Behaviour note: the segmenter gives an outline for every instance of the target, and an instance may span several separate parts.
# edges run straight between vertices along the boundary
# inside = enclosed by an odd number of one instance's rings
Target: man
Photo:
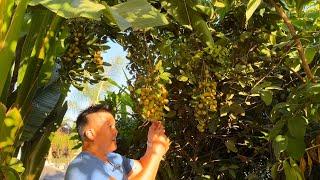
[[[66,180],[137,180],[151,180],[155,179],[159,166],[161,160],[169,148],[170,142],[165,133],[163,125],[159,122],[155,122],[149,127],[147,147],[145,154],[138,160],[129,159],[114,152],[117,148],[116,139],[118,132],[115,125],[115,120],[109,109],[102,105],[94,105],[81,112],[77,119],[76,124],[77,130],[83,144],[82,152],[71,162],[67,170],[65,177]]]

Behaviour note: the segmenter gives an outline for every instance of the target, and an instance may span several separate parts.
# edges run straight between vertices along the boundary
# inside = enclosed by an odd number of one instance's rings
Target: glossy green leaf
[[[238,149],[237,149],[233,140],[227,140],[226,142],[225,140],[225,145],[229,151],[236,152],[234,153],[238,152]]]
[[[289,156],[293,157],[294,159],[298,160],[304,155],[306,146],[304,140],[304,138],[296,138],[289,136],[288,137],[288,145],[287,149]]]
[[[286,122],[284,119],[282,119],[278,121],[277,122],[273,128],[269,133],[269,140],[273,140],[278,134],[279,136],[279,134],[284,126]]]
[[[288,140],[287,136],[279,135],[277,135],[274,139],[272,143],[274,154],[278,160],[280,157],[281,152],[284,152],[287,148],[288,144]]]
[[[304,138],[304,137],[306,130],[306,126],[307,124],[305,118],[301,116],[297,116],[299,117],[293,117],[288,119],[288,128],[291,135],[296,138],[300,139]]]
[[[178,82],[179,81],[185,82],[188,81],[189,78],[188,77],[183,75],[179,75],[177,78]]]
[[[317,51],[317,49],[313,47],[314,48],[310,47],[305,49],[305,54],[308,64],[312,63],[312,62]]]
[[[262,0],[250,0],[247,5],[246,14],[246,25],[247,25],[249,20],[253,14],[259,6],[261,4]]]
[[[272,102],[273,95],[272,91],[266,90],[264,90],[260,92],[261,99],[265,102],[266,105],[270,105]]]
[[[296,179],[295,173],[294,171],[287,160],[286,159],[283,163],[284,170],[286,178],[286,180],[291,180]]]

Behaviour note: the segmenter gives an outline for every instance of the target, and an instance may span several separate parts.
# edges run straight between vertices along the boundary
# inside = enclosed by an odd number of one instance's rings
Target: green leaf
[[[304,173],[302,173],[300,168],[296,162],[296,161],[291,158],[290,159],[290,164],[293,169],[295,173],[297,178],[295,179],[299,180],[303,180],[304,179],[303,174]]]
[[[269,135],[269,140],[273,140],[278,134],[279,136],[279,134],[284,126],[286,121],[283,119],[282,119],[278,121],[277,122],[273,128],[270,132]]]
[[[285,173],[286,179],[287,180],[302,180],[304,179],[300,169],[295,161],[290,158],[290,165],[288,161],[288,160],[283,161],[283,165]]]
[[[282,117],[287,115],[289,112],[290,108],[290,104],[286,103],[279,103],[275,105],[272,110],[270,115],[271,117],[271,121],[273,122]]]
[[[288,163],[286,159],[283,163],[284,170],[286,178],[286,180],[291,180],[296,179],[295,173],[293,169],[290,165],[289,162]]]
[[[217,1],[215,1],[213,5],[216,7],[221,8],[222,8],[226,7],[225,3]]]
[[[296,138],[289,136],[288,137],[288,144],[287,151],[289,155],[290,156],[297,160],[298,160],[304,155],[306,146],[304,140],[304,138]]]
[[[272,83],[267,81],[264,81],[260,84],[259,84],[252,88],[251,92],[254,94],[258,94],[259,92],[267,87],[273,86],[272,85]]]
[[[2,121],[0,121],[0,148],[3,148],[7,146],[13,145],[16,140],[16,138],[18,138],[17,134],[18,130],[22,127],[23,123],[19,110],[17,108],[13,108],[8,111],[4,120]]]
[[[306,126],[307,124],[305,118],[301,116],[297,116],[299,117],[293,117],[288,119],[288,127],[290,134],[294,137],[299,139],[303,139],[306,131]]]
[[[23,131],[21,137],[21,141],[26,141],[31,139],[37,131],[43,124],[45,119],[50,113],[53,110],[57,103],[61,94],[60,89],[60,85],[56,82],[51,84],[47,87],[43,89],[39,89],[36,94],[35,98],[32,101],[32,106],[30,114],[26,117],[26,123]]]
[[[200,13],[209,17],[210,18],[212,18],[214,15],[214,9],[212,7],[208,6],[200,5],[201,4],[197,4],[193,6],[192,5],[192,9],[193,9],[199,13]]]
[[[1,18],[0,25],[0,42],[4,39],[8,29],[9,28],[12,14],[14,12],[14,8],[15,2],[14,0],[5,0],[7,1],[2,1],[0,4],[0,9],[4,10],[0,12],[0,20]],[[1,50],[1,46],[0,48]],[[4,2],[6,3],[3,3]]]
[[[11,69],[11,67],[13,63],[15,53],[18,39],[20,35],[21,27],[23,23],[24,17],[25,12],[27,8],[28,0],[20,0],[17,5],[15,9],[15,12],[13,16],[8,30],[4,38],[5,39],[0,39],[0,70],[0,76],[2,80],[0,82],[0,95],[2,95],[2,92],[5,85],[5,83]]]
[[[111,7],[111,9],[115,11],[129,22],[133,28],[137,28],[141,29],[165,25],[169,23],[164,14],[162,14],[145,0],[131,0],[124,3],[119,4]]]
[[[192,28],[200,38],[203,44],[204,44],[210,48],[210,49],[215,50],[215,46],[214,41],[212,37],[211,32],[208,27],[207,23],[198,12],[193,9],[192,8],[192,2],[188,0],[183,1],[169,0],[160,0],[161,3],[163,7],[167,10],[169,14],[173,16],[178,23],[190,29]]]
[[[50,24],[54,14],[48,10],[44,9],[35,9],[31,11],[31,22],[30,29],[27,35],[23,44],[22,49],[20,60],[21,64],[19,68],[18,78],[17,81],[17,85],[21,84],[25,76],[28,65],[34,60],[35,55],[35,51],[39,50],[42,43],[46,33],[47,28]],[[34,66],[33,63],[31,66],[35,67]]]
[[[55,59],[59,53],[56,47],[59,42],[59,41],[56,40],[56,37],[57,29],[60,28],[62,18],[56,15],[53,19],[49,29],[48,29],[46,37],[49,40],[46,44],[46,52],[43,64],[41,67],[39,74],[39,87],[43,87],[48,85],[50,83],[57,80],[59,75],[57,65],[55,62]]]
[[[317,50],[314,46],[313,48],[309,47],[305,49],[305,54],[307,61],[308,65],[309,64],[312,62],[317,51]]]
[[[183,75],[179,75],[177,78],[178,82],[179,81],[185,82],[188,81],[189,78],[188,77]]]
[[[161,73],[159,77],[165,81],[170,81],[170,78],[171,74],[167,72],[162,72],[164,73]]]
[[[272,97],[273,95],[272,91],[266,90],[264,90],[260,92],[261,98],[265,103],[266,105],[270,105],[272,102]]]
[[[278,160],[280,157],[281,152],[284,152],[287,148],[288,144],[288,140],[287,136],[279,135],[277,136],[276,136],[272,143],[273,148],[274,152],[275,155]]]
[[[262,0],[250,0],[247,5],[246,16],[246,27],[248,24],[248,22],[251,17],[256,10],[259,6],[261,4]]]
[[[87,0],[32,0],[29,5],[33,6],[41,4],[53,12],[62,17],[67,18],[85,17],[86,18],[99,20],[101,15],[101,10],[105,9],[105,6],[99,3],[93,1]]]
[[[231,112],[232,112],[236,115],[240,115],[239,114],[242,116],[246,115],[245,114],[245,111],[239,104],[235,103],[231,104],[229,108]]]
[[[12,158],[9,163],[9,166],[17,172],[20,173],[24,172],[25,168],[24,169],[23,164],[19,159],[15,158]]]
[[[237,149],[233,140],[227,140],[225,143],[225,145],[229,151],[231,151],[237,153],[238,151],[238,149]]]
[[[117,12],[109,7],[106,2],[102,2],[102,3],[105,7],[105,8],[102,12],[104,16],[102,17],[106,19],[107,23],[108,21],[112,26],[113,24],[118,25],[121,31],[123,31],[132,26],[131,25],[124,17],[123,17]]]

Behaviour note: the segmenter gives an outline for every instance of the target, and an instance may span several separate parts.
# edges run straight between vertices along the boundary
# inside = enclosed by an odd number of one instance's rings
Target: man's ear
[[[89,129],[87,130],[86,130],[84,134],[85,134],[86,138],[93,141],[95,137],[95,131],[93,129]]]

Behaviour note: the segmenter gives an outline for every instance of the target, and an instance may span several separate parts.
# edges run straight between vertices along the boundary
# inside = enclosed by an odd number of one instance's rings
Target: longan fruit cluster
[[[79,56],[81,51],[81,46],[80,48],[81,43],[85,43],[85,38],[81,32],[74,32],[70,40],[70,44],[68,49],[66,53],[63,57],[63,61],[64,60],[67,62],[69,62]]]
[[[101,51],[95,51],[93,57],[93,62],[98,65],[102,65],[103,63],[103,57],[101,55]]]
[[[163,109],[169,102],[168,98],[167,100],[168,95],[168,91],[166,89],[164,85],[156,81],[151,78],[140,78],[138,84],[143,84],[141,88],[141,92],[138,101],[141,108],[141,113],[143,118],[148,121],[161,121],[163,118],[164,114]]]
[[[198,87],[193,90],[194,94],[195,93],[199,92],[199,94],[195,94],[195,103],[194,101],[195,109],[195,117],[198,122],[198,123],[197,127],[200,132],[204,132],[206,124],[207,121],[211,119],[210,112],[214,112],[217,111],[216,90],[216,86],[217,86],[216,82],[210,79],[210,75],[208,70],[206,70],[205,73],[205,79],[198,84]]]
[[[81,56],[81,52],[83,56],[84,55],[89,53],[91,55],[92,59],[93,62],[98,65],[102,65],[103,63],[103,58],[101,55],[101,51],[99,50],[95,50],[92,55],[86,48],[87,47],[86,43],[88,42],[88,39],[86,38],[84,33],[81,32],[85,30],[82,30],[81,28],[76,31],[72,32],[72,34],[69,43],[70,44],[66,53],[63,57],[63,59],[65,62],[69,62],[75,59],[80,56]]]

